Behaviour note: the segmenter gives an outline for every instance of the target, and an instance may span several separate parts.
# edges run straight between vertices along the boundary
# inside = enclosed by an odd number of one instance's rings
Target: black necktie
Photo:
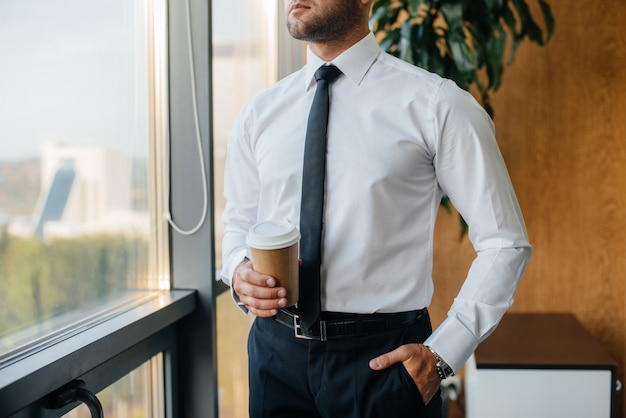
[[[309,116],[306,135],[303,170],[301,210],[300,217],[300,230],[301,234],[300,249],[300,257],[302,261],[300,273],[298,312],[304,327],[309,330],[320,317],[321,306],[320,301],[320,283],[321,241],[323,218],[325,176],[326,168],[326,145],[329,104],[329,86],[342,72],[333,65],[324,65],[317,70],[315,74],[317,86]]]

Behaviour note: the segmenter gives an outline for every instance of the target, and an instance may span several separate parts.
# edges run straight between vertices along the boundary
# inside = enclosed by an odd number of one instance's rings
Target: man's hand
[[[258,273],[253,268],[252,261],[246,259],[236,268],[234,274],[231,285],[241,301],[252,314],[261,317],[270,317],[278,314],[278,309],[286,306],[286,289],[283,287],[276,287],[276,279],[270,276]]]
[[[387,368],[396,363],[402,363],[414,381],[426,405],[430,402],[436,393],[440,386],[441,380],[438,374],[436,364],[436,359],[427,347],[421,344],[407,344],[401,346],[394,350],[371,360],[369,364],[371,369],[376,370],[382,370]]]

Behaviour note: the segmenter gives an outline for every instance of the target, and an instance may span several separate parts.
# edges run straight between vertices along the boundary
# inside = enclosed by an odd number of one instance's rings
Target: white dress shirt
[[[450,81],[382,52],[371,33],[332,62],[344,73],[332,84],[328,133],[326,194],[325,198],[321,294],[323,310],[356,313],[387,313],[414,310],[429,306],[433,292],[432,269],[434,228],[442,193],[446,194],[469,225],[469,236],[477,255],[446,319],[426,342],[457,372],[481,341],[491,333],[513,300],[516,287],[531,254],[524,221],[503,160],[496,143],[492,121],[473,97]],[[235,267],[250,253],[244,238],[250,226],[264,220],[287,218],[299,225],[302,166],[307,119],[315,89],[314,71],[325,63],[309,50],[305,67],[257,95],[243,109],[230,136],[226,165],[223,258],[222,280],[230,285]]]

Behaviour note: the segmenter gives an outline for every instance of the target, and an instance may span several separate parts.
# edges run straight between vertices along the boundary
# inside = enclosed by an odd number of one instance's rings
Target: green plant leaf
[[[424,2],[424,0],[410,0],[409,3],[410,12],[410,16],[413,17],[417,16],[419,11],[421,7]]]
[[[403,24],[400,31],[401,35],[400,40],[398,45],[399,51],[399,57],[404,60],[413,64],[415,64],[413,57],[413,52],[411,46],[411,41],[413,25],[409,18]]]
[[[448,32],[455,33],[461,32],[460,33],[462,37],[464,23],[463,14],[463,8],[461,3],[457,1],[448,4],[442,9],[442,13],[448,27]]]
[[[385,21],[384,23],[383,17],[388,14],[390,7],[390,3],[386,0],[379,0],[374,3],[372,9],[372,13],[370,17],[369,22],[370,26],[373,27],[376,25],[385,26]]]
[[[498,10],[502,8],[504,3],[504,0],[485,0],[485,3],[488,9],[491,10]]]
[[[512,64],[514,60],[517,50],[521,36],[518,31],[517,26],[517,21],[514,14],[511,9],[507,6],[502,9],[502,15],[503,19],[509,28],[512,35],[512,42],[510,56],[508,64]]]
[[[547,35],[544,44],[548,42],[551,38],[554,32],[555,24],[554,18],[551,11],[551,8],[547,2],[543,0],[539,0],[539,4],[543,13],[546,26]]]
[[[468,226],[466,222],[462,216],[460,214],[459,217],[459,223],[460,231],[459,240],[462,240],[467,233],[468,231]]]
[[[448,196],[444,194],[442,197],[440,205],[445,208],[448,213],[451,213],[452,209],[451,210],[451,205],[450,200]]]
[[[466,43],[462,40],[448,39],[447,42],[447,46],[459,72],[463,73],[472,71],[475,67],[473,55]]]
[[[392,47],[397,45],[399,40],[400,40],[401,34],[399,29],[395,29],[388,32],[384,38],[378,43],[383,50],[387,51],[391,50]]]
[[[506,31],[499,23],[497,26],[497,36],[492,36],[488,41],[486,45],[487,47],[487,68],[489,81],[489,85],[488,87],[494,91],[497,91],[500,86],[503,72],[503,62],[507,39]]]
[[[515,7],[517,11],[522,27],[521,34],[522,36],[527,35],[529,39],[535,42],[540,45],[544,45],[542,31],[533,19],[528,6],[524,0],[512,0]]]

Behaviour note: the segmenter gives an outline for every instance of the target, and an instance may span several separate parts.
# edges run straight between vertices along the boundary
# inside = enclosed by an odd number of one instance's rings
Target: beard
[[[296,39],[311,42],[319,42],[336,40],[340,39],[362,23],[362,14],[363,12],[360,0],[339,0],[329,7],[322,9],[315,15],[304,21],[295,19],[291,20],[288,15],[286,25],[290,35]]]

